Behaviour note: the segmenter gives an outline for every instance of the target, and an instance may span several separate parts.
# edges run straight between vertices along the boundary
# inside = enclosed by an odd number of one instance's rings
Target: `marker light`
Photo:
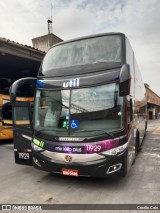
[[[116,172],[121,169],[122,165],[122,163],[121,163],[114,165],[110,166],[106,173],[108,174]]]
[[[33,156],[33,160],[36,165],[40,167],[41,167],[41,165],[39,161],[34,157]]]
[[[37,80],[36,83],[36,87],[39,88],[43,88],[44,86],[44,81],[40,80]]]
[[[44,149],[38,146],[33,143],[31,143],[32,149],[35,151],[40,152],[44,151]]]

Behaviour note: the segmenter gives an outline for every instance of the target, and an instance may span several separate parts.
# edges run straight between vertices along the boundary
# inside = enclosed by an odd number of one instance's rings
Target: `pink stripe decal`
[[[118,146],[119,144],[119,138],[115,138],[113,139],[105,140],[97,142],[81,143],[77,144],[71,143],[66,143],[62,145],[54,145],[51,147],[51,151],[56,152],[62,153],[75,154],[90,154],[102,152],[112,149]]]

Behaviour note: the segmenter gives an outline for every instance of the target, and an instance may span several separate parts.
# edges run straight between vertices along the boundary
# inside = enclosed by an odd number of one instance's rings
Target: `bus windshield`
[[[119,97],[118,86],[117,82],[104,85],[96,86],[85,88],[62,90],[37,90],[36,94],[35,105],[35,120],[34,124],[37,131],[46,134],[57,136],[69,136],[67,135],[81,136],[88,135],[86,136],[104,134],[104,132],[114,131],[123,127],[123,98]]]
[[[54,47],[49,50],[45,57],[41,67],[43,75],[44,74],[49,70],[60,68],[65,68],[80,65],[92,64],[108,62],[121,62],[122,60],[122,49],[122,39],[120,35],[109,35],[107,36],[103,36],[91,38],[65,43]]]

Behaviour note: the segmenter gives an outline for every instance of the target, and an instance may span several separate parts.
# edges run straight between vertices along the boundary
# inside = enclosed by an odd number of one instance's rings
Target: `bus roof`
[[[106,33],[94,34],[86,36],[79,37],[72,39],[61,42],[54,45],[50,48],[50,49],[56,46],[58,46],[66,43],[70,43],[70,42],[82,40],[92,38],[104,36],[115,35],[120,35],[124,37],[125,37],[125,34],[124,33],[116,32],[108,32],[110,33]]]

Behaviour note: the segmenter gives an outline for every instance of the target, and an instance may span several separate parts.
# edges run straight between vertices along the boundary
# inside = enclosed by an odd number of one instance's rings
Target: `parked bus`
[[[11,98],[13,110],[14,144],[15,162],[19,164],[32,165],[36,168],[49,172],[72,176],[88,176],[105,177],[109,175],[115,175],[126,176],[131,166],[134,162],[137,154],[141,147],[143,139],[146,133],[147,124],[146,117],[146,91],[136,61],[134,53],[126,36],[121,33],[105,33],[76,39],[60,43],[53,46],[45,56],[40,68],[37,78],[24,78],[14,82],[11,88]],[[28,83],[32,84],[35,88],[34,113],[32,113],[33,106],[28,102],[16,102],[16,96],[17,90],[20,86]]]
[[[2,78],[1,76],[0,81],[0,140],[4,140],[13,139],[13,135],[12,120],[12,107],[10,101],[9,89],[11,85],[15,80],[16,79],[6,78]],[[34,96],[33,90],[31,89],[29,85],[28,86],[27,88],[23,86],[20,88],[19,89],[17,94],[16,101],[32,101],[32,103],[34,99],[33,95]]]

